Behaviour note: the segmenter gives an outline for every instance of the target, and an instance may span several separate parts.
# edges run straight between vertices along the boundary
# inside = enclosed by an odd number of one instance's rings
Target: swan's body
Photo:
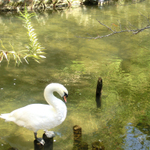
[[[68,92],[66,88],[62,85],[57,83],[51,83],[46,87],[44,91],[44,95],[45,99],[49,105],[43,104],[31,104],[21,108],[15,110],[10,113],[5,114],[1,114],[0,117],[1,118],[5,119],[5,121],[11,121],[15,123],[20,126],[22,126],[30,130],[34,131],[35,135],[35,136],[37,139],[36,134],[39,129],[47,130],[55,127],[59,125],[65,120],[67,112],[67,108],[64,102],[53,95],[53,91],[54,93],[56,91],[60,96],[64,98],[65,102],[68,94]]]

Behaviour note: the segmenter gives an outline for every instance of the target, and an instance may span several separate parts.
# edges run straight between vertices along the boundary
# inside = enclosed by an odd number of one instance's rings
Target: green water
[[[53,129],[56,133],[54,146],[54,150],[71,150],[73,147],[73,139],[72,126],[77,125],[82,126],[83,141],[88,143],[90,150],[92,142],[103,140],[106,150],[129,149],[128,144],[132,150],[134,143],[126,143],[128,136],[128,131],[127,127],[129,123],[134,127],[139,128],[136,124],[140,124],[141,130],[150,123],[149,98],[150,84],[150,57],[149,34],[149,30],[145,30],[137,35],[133,35],[130,33],[123,33],[114,35],[106,38],[94,40],[95,39],[79,38],[80,37],[89,37],[89,35],[93,37],[109,34],[109,30],[98,23],[97,19],[109,26],[118,30],[119,26],[118,22],[121,22],[123,30],[130,23],[136,28],[144,27],[147,23],[147,18],[149,14],[150,3],[145,1],[143,2],[134,4],[130,3],[124,4],[119,2],[115,4],[106,5],[102,7],[92,6],[86,7],[72,8],[64,10],[54,11],[47,11],[40,13],[36,13],[36,17],[32,19],[32,24],[38,37],[39,41],[44,48],[45,46],[46,59],[42,59],[40,64],[30,60],[29,65],[25,63],[15,67],[13,59],[8,66],[5,61],[0,64],[0,113],[6,113],[23,106],[33,103],[45,103],[43,96],[43,91],[46,85],[52,82],[56,82],[64,84],[69,92],[68,102],[67,104],[68,112],[66,120],[59,126]],[[33,132],[12,123],[5,122],[1,118],[0,123],[0,149],[5,150],[12,146],[22,150],[33,150],[33,141],[34,139]],[[8,49],[8,44],[9,40],[16,50],[23,49],[28,42],[26,31],[21,22],[15,15],[7,14],[8,15],[0,14],[0,38]],[[102,109],[96,110],[95,96],[96,86],[98,77],[102,77],[103,81],[102,102]],[[145,146],[150,147],[148,139],[143,144],[139,145],[135,149],[142,149],[141,146]],[[148,137],[150,130],[139,135],[144,134]],[[43,131],[39,131],[37,136],[42,136]],[[138,138],[135,138],[135,143],[138,142]]]

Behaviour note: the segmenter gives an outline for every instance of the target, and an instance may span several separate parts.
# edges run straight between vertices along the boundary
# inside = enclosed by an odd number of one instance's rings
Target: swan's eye
[[[64,91],[64,96],[68,97],[68,93],[67,95]]]

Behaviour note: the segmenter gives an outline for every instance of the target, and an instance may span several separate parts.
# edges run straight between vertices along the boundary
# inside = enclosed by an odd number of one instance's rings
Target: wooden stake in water
[[[99,77],[97,82],[96,95],[96,100],[97,108],[101,108],[101,99],[102,85],[102,79],[103,78]]]
[[[74,145],[77,145],[81,142],[82,138],[82,128],[80,126],[76,125],[74,126],[73,126],[74,140]]]
[[[78,150],[76,149],[81,150],[88,150],[88,144],[87,143],[82,141],[82,128],[80,126],[76,125],[74,126],[73,126],[74,140],[74,145],[73,150]]]

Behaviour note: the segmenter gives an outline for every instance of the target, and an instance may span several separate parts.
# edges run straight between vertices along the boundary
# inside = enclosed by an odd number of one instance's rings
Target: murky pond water
[[[67,88],[69,92],[68,102],[67,104],[68,112],[66,120],[59,126],[53,129],[56,133],[54,146],[54,150],[71,150],[73,147],[73,137],[72,128],[75,124],[81,126],[83,134],[82,139],[88,143],[90,150],[92,142],[103,140],[106,150],[123,149],[134,149],[137,144],[136,149],[150,149],[149,136],[150,112],[149,108],[150,88],[150,57],[149,34],[149,30],[145,30],[137,35],[133,35],[130,33],[123,33],[96,40],[78,37],[89,37],[89,35],[93,37],[109,34],[110,32],[108,29],[100,25],[97,20],[99,20],[103,23],[119,31],[119,23],[120,21],[124,30],[130,22],[136,28],[144,27],[148,23],[149,6],[149,2],[144,1],[140,3],[128,3],[126,4],[118,3],[111,5],[107,5],[100,7],[95,6],[74,8],[58,11],[46,11],[41,13],[37,13],[35,18],[32,19],[32,24],[35,29],[40,43],[45,49],[47,59],[42,59],[40,64],[30,60],[29,65],[25,63],[15,67],[12,60],[8,66],[6,62],[2,62],[0,68],[0,114],[10,112],[13,110],[31,103],[45,103],[43,95],[43,91],[46,85],[52,82],[56,82],[64,84]],[[10,146],[23,150],[32,150],[34,137],[33,132],[18,126],[13,123],[7,123],[0,119],[0,150],[7,150]],[[22,26],[22,22],[14,15],[0,15],[0,38],[8,49],[9,41],[14,46],[16,50],[24,49],[24,45],[29,42],[26,33],[26,29]],[[102,109],[96,109],[95,95],[97,80],[101,76],[103,80],[102,105]],[[43,131],[39,131],[37,136],[42,136]]]

